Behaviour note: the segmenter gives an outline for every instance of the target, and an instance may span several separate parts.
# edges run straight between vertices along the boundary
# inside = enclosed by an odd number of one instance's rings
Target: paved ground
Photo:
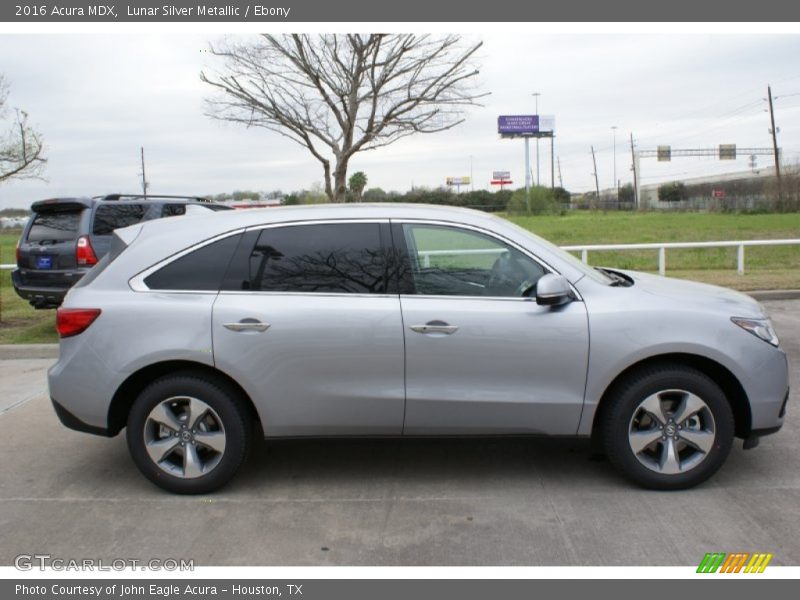
[[[0,564],[10,564],[16,554],[46,553],[63,558],[193,558],[197,564],[432,565],[696,565],[707,551],[758,551],[775,553],[774,564],[800,564],[800,443],[799,376],[795,366],[788,419],[781,433],[763,440],[758,450],[744,452],[739,442],[725,467],[710,482],[695,490],[673,493],[641,491],[620,479],[606,462],[591,461],[586,442],[541,440],[442,440],[283,442],[262,445],[233,484],[212,497],[181,497],[164,494],[140,476],[128,457],[124,437],[105,439],[69,431],[59,424],[46,398],[44,373],[51,360],[0,360],[0,455],[4,456],[0,489]],[[766,302],[794,366],[800,364],[800,300]]]

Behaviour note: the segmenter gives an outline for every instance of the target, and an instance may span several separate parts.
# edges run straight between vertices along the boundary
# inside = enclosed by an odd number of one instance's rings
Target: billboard
[[[493,171],[492,179],[497,180],[507,180],[511,178],[510,175],[510,171]]]
[[[470,177],[446,177],[446,183],[448,186],[452,186],[469,185],[471,181]]]
[[[498,133],[505,136],[551,136],[554,131],[554,126],[555,120],[553,115],[500,115],[498,118]]]

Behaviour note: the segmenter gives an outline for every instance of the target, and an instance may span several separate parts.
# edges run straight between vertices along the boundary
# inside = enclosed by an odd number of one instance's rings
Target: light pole
[[[614,178],[613,185],[617,192],[617,202],[619,199],[619,189],[617,177],[616,156],[616,134],[617,126],[612,126],[611,128],[613,132],[613,170]]]
[[[473,157],[474,156],[470,155],[470,179],[471,191],[474,191],[474,185],[473,166]]]
[[[539,186],[540,184],[540,173],[539,150],[539,138],[537,134],[536,141],[536,185]],[[538,91],[532,94],[535,99],[535,113],[538,119],[539,112],[538,109],[538,99],[541,94]]]

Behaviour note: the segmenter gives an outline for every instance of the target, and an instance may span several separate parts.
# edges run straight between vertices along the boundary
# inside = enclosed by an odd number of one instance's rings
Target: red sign
[[[725,191],[722,189],[716,189],[712,190],[712,197],[717,198],[724,198],[725,196]]]
[[[512,180],[507,180],[503,179],[505,180],[494,180],[490,181],[491,185],[502,185],[500,186],[513,184]]]

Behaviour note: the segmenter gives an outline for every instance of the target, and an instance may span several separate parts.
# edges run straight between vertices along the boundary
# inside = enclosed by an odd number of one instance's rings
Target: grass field
[[[582,213],[563,216],[509,217],[512,221],[559,245],[765,239],[800,238],[800,213],[751,215],[691,213]],[[745,276],[736,274],[736,249],[692,249],[667,251],[667,275],[711,283],[742,290],[769,289],[800,289],[800,245],[746,249]],[[10,271],[1,271],[0,276],[0,298],[2,302],[0,326],[0,343],[38,343],[55,342],[54,311],[35,311],[15,294],[10,283]],[[657,251],[591,252],[588,259],[591,264],[653,272],[657,271]],[[20,232],[0,233],[0,263],[13,263],[15,245]]]

